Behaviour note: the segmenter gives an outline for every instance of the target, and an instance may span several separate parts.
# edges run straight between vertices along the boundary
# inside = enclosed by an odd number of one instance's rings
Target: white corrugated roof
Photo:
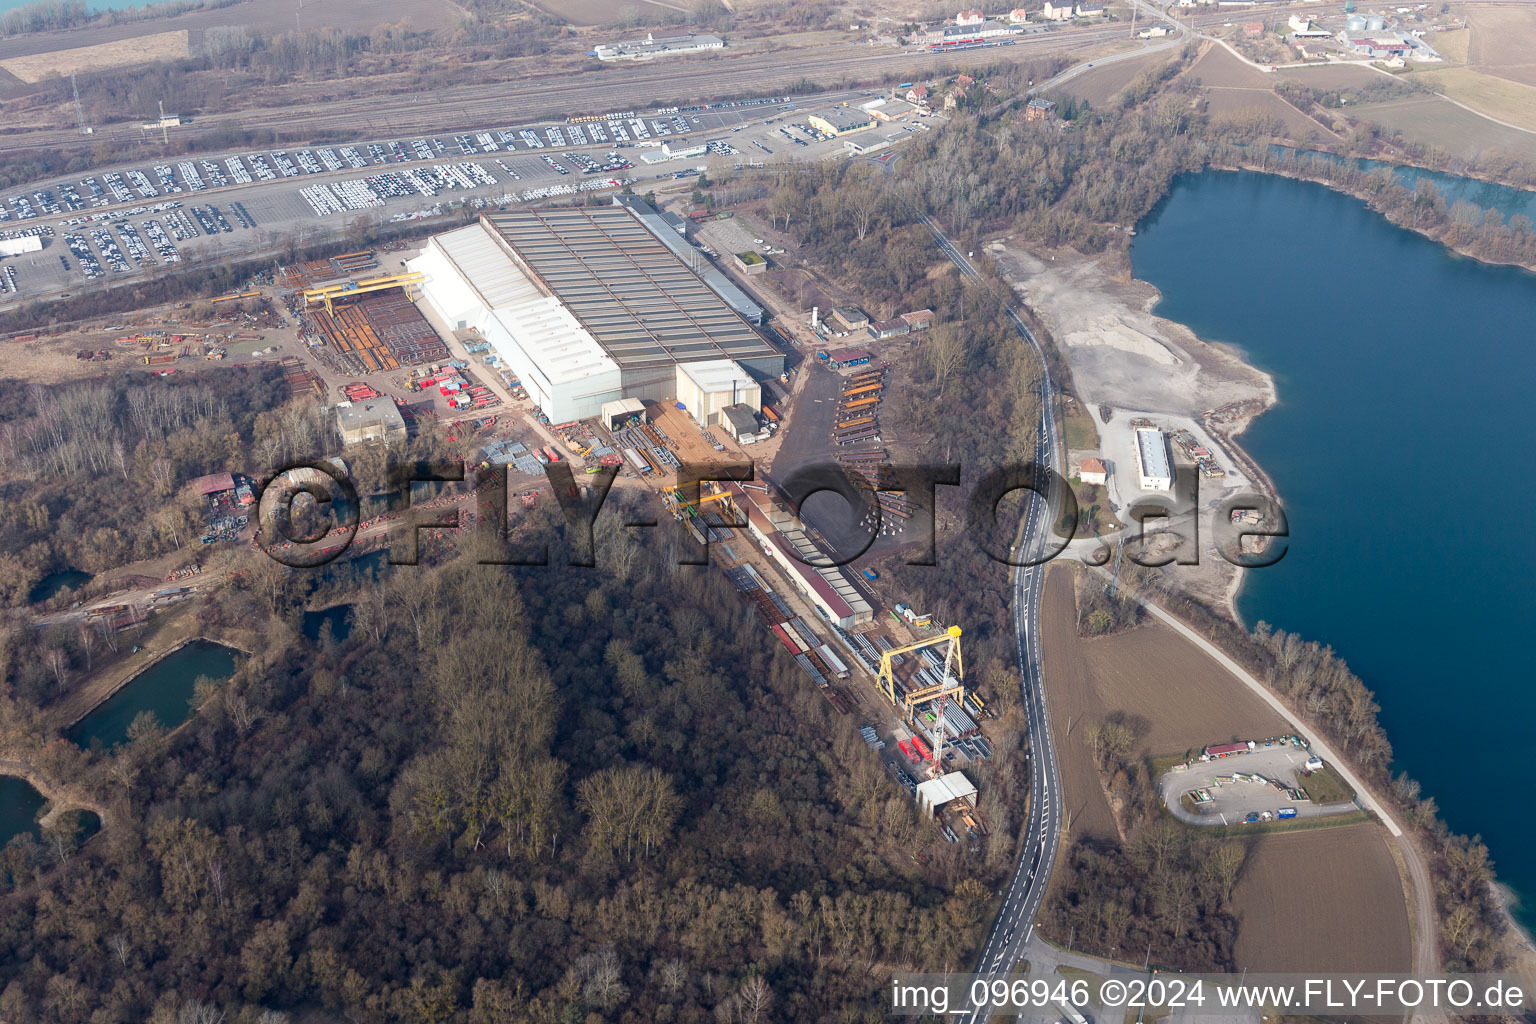
[[[937,807],[954,800],[974,796],[977,792],[976,788],[962,772],[950,772],[941,777],[923,782],[918,787],[919,796],[930,806]]]
[[[618,365],[555,297],[540,296],[505,308],[495,308],[492,313],[521,349],[541,370],[552,385],[575,382],[608,372],[618,373]]]
[[[491,309],[496,309],[524,302],[538,297],[542,294],[479,222],[435,237],[434,241],[459,270],[464,279],[471,283]]]
[[[704,393],[731,392],[734,388],[737,392],[755,385],[755,380],[739,363],[729,359],[718,359],[680,364],[682,369]]]

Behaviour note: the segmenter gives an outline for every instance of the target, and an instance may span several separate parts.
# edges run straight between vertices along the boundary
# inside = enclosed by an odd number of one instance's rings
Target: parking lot
[[[302,243],[339,233],[360,216],[379,224],[442,215],[459,203],[474,209],[550,199],[650,180],[687,178],[714,159],[750,166],[772,159],[823,159],[847,154],[840,140],[815,133],[804,113],[843,100],[855,102],[866,94],[844,92],[788,100],[752,100],[649,112],[613,112],[567,123],[503,127],[444,135],[308,148],[209,155],[143,166],[98,171],[85,177],[40,183],[0,195],[0,233],[42,235],[44,250],[7,259],[0,267],[0,307],[32,298],[60,297],[82,287],[112,284],[152,270],[273,250],[287,237]],[[705,156],[654,162],[664,145],[706,146]]]
[[[1294,809],[1296,819],[1348,813],[1358,809],[1354,802],[1315,804],[1304,796],[1298,798],[1294,791],[1307,789],[1304,765],[1311,755],[1306,748],[1289,744],[1257,749],[1247,753],[1193,764],[1184,769],[1171,771],[1159,781],[1160,796],[1176,818],[1196,825],[1229,825],[1245,823],[1251,814],[1259,821],[1276,821],[1282,809]]]

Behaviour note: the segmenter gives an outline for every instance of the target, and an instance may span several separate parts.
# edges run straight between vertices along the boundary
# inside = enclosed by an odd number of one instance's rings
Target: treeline
[[[635,543],[613,518],[599,520],[599,569],[545,568],[526,570],[475,564],[473,551],[435,566],[401,567],[347,591],[350,633],[295,644],[299,613],[312,593],[337,591],[316,574],[250,571],[197,609],[209,631],[226,622],[266,630],[268,644],[226,684],[200,689],[195,717],[175,734],[144,726],[117,752],[81,752],[38,731],[36,708],[14,694],[14,679],[54,638],[18,630],[0,639],[0,732],[112,802],[114,827],[66,860],[23,839],[0,854],[9,892],[0,943],[0,1013],[17,1020],[176,1019],[176,1013],[209,1006],[238,1022],[314,1006],[359,1022],[760,1021],[881,1020],[880,981],[894,967],[955,970],[969,963],[1003,871],[938,838],[843,717],[836,714],[717,571],[676,569],[667,543]]]
[[[1391,745],[1377,717],[1379,709],[1373,694],[1331,647],[1277,629],[1261,621],[1251,631],[1176,591],[1157,584],[1157,571],[1145,575],[1141,590],[1157,587],[1159,603],[1200,631],[1288,701],[1292,709],[1346,753],[1377,797],[1395,807],[1428,851],[1435,884],[1442,961],[1449,971],[1480,971],[1501,968],[1506,961],[1500,944],[1507,931],[1507,919],[1495,892],[1493,865],[1481,838],[1453,834],[1440,816],[1434,798],[1421,796],[1420,784],[1405,774],[1393,774]]]
[[[85,0],[39,0],[6,12],[0,16],[0,35],[10,35],[67,29],[88,23],[93,17],[89,12]]]
[[[276,368],[255,367],[248,370],[166,380],[135,374],[99,382],[46,388],[0,379],[0,581],[0,605],[24,603],[32,586],[52,569],[72,566],[95,573],[129,561],[158,556],[197,543],[199,499],[180,490],[191,477],[248,464],[250,451],[263,442],[256,428],[260,415],[283,402],[283,378]]]
[[[1536,266],[1536,228],[1528,215],[1515,213],[1506,220],[1498,211],[1460,200],[1449,203],[1430,180],[1421,180],[1412,188],[1404,185],[1390,168],[1363,169],[1348,158],[1308,157],[1289,150],[1278,154],[1265,150],[1217,150],[1211,155],[1214,163],[1246,167],[1319,181],[1365,200],[1369,206],[1393,222],[1431,238],[1461,253],[1492,262]],[[1504,171],[1518,179],[1530,170],[1514,164],[1504,164]]]
[[[1203,116],[1193,109],[1194,86],[1173,79],[1193,55],[1189,53],[1143,74],[1103,110],[1081,112],[1067,131],[1052,121],[1026,121],[1016,109],[999,118],[955,117],[943,132],[926,133],[908,145],[916,148],[902,160],[901,171],[922,208],[939,217],[950,231],[971,236],[1007,227],[1047,246],[1071,246],[1089,254],[1104,250],[1165,195],[1174,175],[1203,166],[1195,131],[1204,125]]]
[[[1232,950],[1239,926],[1229,907],[1246,855],[1240,842],[1211,842],[1176,822],[1164,819],[1138,831],[1127,844],[1080,839],[1058,863],[1059,881],[1054,883],[1056,896],[1045,908],[1052,936],[1071,935],[1074,949],[1133,962],[1145,954],[1151,963],[1188,971],[1231,971],[1234,966]]]

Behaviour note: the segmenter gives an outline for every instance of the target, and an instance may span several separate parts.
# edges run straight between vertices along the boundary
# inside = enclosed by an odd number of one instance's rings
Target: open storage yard
[[[1337,972],[1405,972],[1411,968],[1410,926],[1399,873],[1382,828],[1371,822],[1346,827],[1266,835],[1248,840],[1248,857],[1232,903],[1240,924],[1235,949],[1237,962],[1256,973],[1315,971],[1320,963]]]

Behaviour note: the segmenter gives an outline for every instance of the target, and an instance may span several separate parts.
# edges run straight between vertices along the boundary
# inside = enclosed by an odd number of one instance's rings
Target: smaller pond
[[[110,698],[71,728],[67,737],[86,749],[98,744],[105,747],[115,746],[127,740],[129,727],[140,713],[149,711],[161,726],[174,729],[189,717],[197,677],[204,676],[217,680],[228,678],[235,670],[239,651],[202,639],[192,641],[140,673]]]
[[[323,627],[328,624],[330,634],[338,641],[347,639],[352,626],[349,617],[352,606],[348,604],[341,604],[322,610],[305,612],[303,616],[302,629],[303,634],[310,642],[318,642]]]
[[[24,779],[11,776],[0,776],[0,846],[7,844],[15,837],[28,832],[36,839],[41,835],[37,819],[47,800]]]
[[[50,599],[66,588],[77,589],[93,578],[92,574],[76,569],[70,568],[51,573],[38,582],[29,593],[29,601],[35,603]]]
[[[1494,209],[1506,220],[1518,213],[1536,219],[1536,191],[1498,184],[1442,172],[1366,159],[1347,158],[1319,151],[1301,150],[1276,145],[1270,147],[1270,152],[1280,156],[1291,156],[1303,163],[1310,161],[1349,165],[1368,172],[1384,169],[1392,173],[1399,183],[1412,190],[1422,181],[1431,184],[1449,205],[1463,200],[1483,209]]]

